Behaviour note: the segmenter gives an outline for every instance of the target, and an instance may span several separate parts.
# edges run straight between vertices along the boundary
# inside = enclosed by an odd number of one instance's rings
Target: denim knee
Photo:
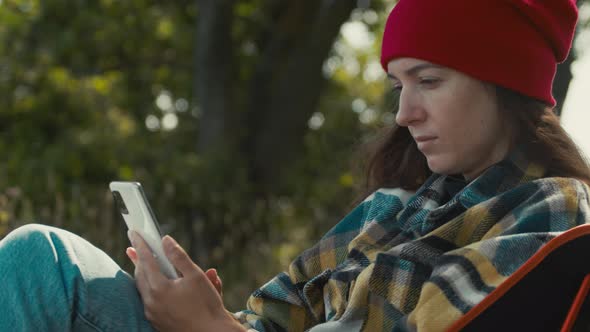
[[[18,227],[10,232],[7,236],[10,235],[17,237],[21,237],[25,236],[25,237],[33,233],[44,233],[51,229],[56,227],[54,227],[42,224],[34,223],[30,223]]]
[[[20,251],[19,249],[25,249],[33,250],[39,246],[33,245],[33,243],[39,243],[39,241],[49,241],[48,234],[52,229],[55,230],[55,227],[39,224],[31,223],[19,227],[10,232],[6,236],[0,243],[0,248],[5,249],[15,249]]]
[[[0,287],[0,308],[10,307],[14,309],[10,317],[3,317],[3,308],[0,312],[0,331],[8,330],[29,331],[37,330],[52,331],[72,330],[87,331],[153,331],[144,315],[142,304],[133,279],[127,274],[106,254],[81,237],[59,228],[37,224],[28,224],[14,230],[0,241],[0,272],[6,287]]]

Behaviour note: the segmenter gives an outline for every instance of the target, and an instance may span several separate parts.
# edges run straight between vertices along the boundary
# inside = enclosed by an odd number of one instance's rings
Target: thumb
[[[165,253],[168,258],[172,264],[183,276],[187,276],[196,273],[194,272],[199,272],[203,273],[201,269],[194,263],[182,247],[170,236],[166,235],[163,239],[163,245]]]

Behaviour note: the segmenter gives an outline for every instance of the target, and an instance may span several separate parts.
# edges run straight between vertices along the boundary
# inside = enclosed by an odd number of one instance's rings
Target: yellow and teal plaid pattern
[[[528,161],[517,150],[505,160],[491,167],[474,181],[453,191],[448,188],[456,185],[456,180],[448,176],[434,175],[415,193],[397,189],[379,189],[352,211],[317,243],[294,260],[287,271],[280,274],[252,294],[248,302],[248,310],[235,314],[245,327],[258,331],[305,331],[315,326],[322,331],[335,331],[344,326],[357,326],[355,331],[442,331],[480,301],[519,267],[542,246],[561,232],[586,222],[590,211],[587,186],[576,179],[552,177],[541,167]]]

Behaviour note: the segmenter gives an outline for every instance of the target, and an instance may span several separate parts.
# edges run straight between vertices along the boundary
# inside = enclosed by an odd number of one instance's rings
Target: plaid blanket
[[[587,221],[589,212],[588,186],[575,179],[550,177],[544,168],[528,161],[523,154],[516,151],[503,161],[491,167],[469,184],[457,177],[434,174],[416,193],[398,189],[380,189],[371,195],[351,212],[317,243],[294,260],[287,271],[278,275],[251,295],[247,310],[235,314],[245,327],[260,331],[443,331],[484,298],[547,242],[562,232]]]

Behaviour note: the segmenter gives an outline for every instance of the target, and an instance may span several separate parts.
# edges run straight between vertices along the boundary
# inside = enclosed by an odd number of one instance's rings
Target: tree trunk
[[[234,49],[231,31],[233,19],[233,12],[234,0],[197,0],[199,13],[197,21],[197,30],[195,48],[195,95],[198,101],[201,117],[199,123],[199,134],[197,146],[197,153],[208,153],[225,144],[227,131],[226,119],[227,113],[231,106],[233,92],[232,79],[234,70],[232,61]]]
[[[252,180],[256,182],[262,192],[266,192],[276,184],[282,175],[281,170],[290,162],[296,159],[302,148],[304,135],[307,129],[307,121],[316,109],[323,85],[322,66],[329,53],[342,25],[349,17],[356,4],[356,0],[293,0],[284,5],[273,26],[277,27],[266,44],[252,80],[251,87],[252,91],[247,114],[249,134],[244,147],[250,159]]]
[[[281,176],[281,171],[301,152],[308,119],[317,107],[323,83],[322,66],[329,53],[342,25],[349,17],[356,4],[356,0],[279,0],[265,2],[258,10],[265,11],[270,22],[260,26],[252,25],[259,34],[251,38],[259,51],[255,62],[232,62],[241,57],[241,46],[233,47],[232,34],[244,31],[235,29],[234,0],[198,0],[197,33],[195,47],[195,99],[198,103],[200,112],[197,152],[213,164],[218,160],[246,161],[251,185],[258,197],[264,197],[276,191],[276,179]],[[192,235],[190,254],[206,266],[210,248],[216,246],[205,236],[219,224],[215,217],[199,214],[197,210],[191,212],[184,229]],[[226,174],[225,178],[232,178],[236,174]],[[218,172],[223,171],[213,167]]]
[[[217,153],[228,143],[228,137],[227,116],[231,106],[234,89],[232,82],[234,67],[232,62],[234,49],[232,39],[232,30],[234,0],[197,0],[198,12],[196,31],[195,50],[194,95],[199,107],[200,118],[197,142],[197,153],[204,155],[211,155]],[[209,219],[199,212],[196,206],[189,214],[185,228],[188,233],[192,235],[190,242],[189,254],[200,262],[203,266],[207,266],[209,257],[208,231],[205,225]]]

